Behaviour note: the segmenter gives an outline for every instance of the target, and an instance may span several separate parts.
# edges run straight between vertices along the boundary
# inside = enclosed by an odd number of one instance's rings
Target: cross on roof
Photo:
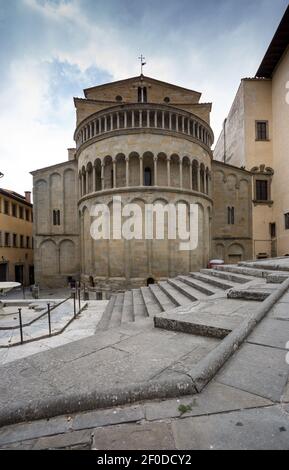
[[[140,57],[137,58],[140,60],[141,72],[141,76],[143,73],[143,66],[146,65],[145,58],[141,53]]]

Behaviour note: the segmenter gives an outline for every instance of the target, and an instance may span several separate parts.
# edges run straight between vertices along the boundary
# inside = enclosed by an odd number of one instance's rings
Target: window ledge
[[[257,139],[256,137],[255,141],[258,142],[269,142],[272,140],[270,139]]]
[[[265,205],[272,206],[274,202],[275,201],[269,200],[265,200],[267,201],[261,200],[254,200],[252,201],[254,205]]]

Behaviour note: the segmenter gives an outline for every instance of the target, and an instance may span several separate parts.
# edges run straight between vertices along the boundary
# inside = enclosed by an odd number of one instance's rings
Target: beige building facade
[[[33,244],[33,208],[31,203],[30,192],[25,192],[25,197],[15,192],[0,188],[0,282],[11,281],[21,282],[25,287],[34,283]]]
[[[76,116],[75,149],[69,149],[67,162],[32,172],[33,176],[35,214],[34,232],[35,240],[35,279],[42,285],[52,286],[67,283],[71,278],[75,278],[102,291],[119,291],[196,270],[206,266],[210,258],[219,254],[233,262],[252,257],[250,237],[251,209],[251,174],[238,168],[214,162],[211,148],[214,138],[210,123],[211,103],[200,103],[200,93],[140,75],[129,79],[103,85],[84,90],[85,99],[75,98]],[[172,239],[168,236],[168,219],[165,218],[164,239],[157,239],[154,232],[152,239],[146,239],[143,232],[141,239],[113,239],[111,222],[111,239],[95,240],[91,235],[91,224],[95,220],[91,212],[97,203],[112,209],[114,196],[119,196],[123,207],[130,202],[140,207],[143,221],[147,204],[158,204],[164,208],[169,204],[185,204],[188,216],[191,203],[198,206],[198,243],[195,250],[183,251],[179,250],[180,238]],[[228,212],[235,203],[232,219],[228,222]],[[218,217],[218,222],[213,223],[215,213]]]
[[[274,256],[283,256],[289,254],[289,190],[288,186],[289,170],[288,160],[289,156],[289,27],[289,7],[288,7],[259,68],[254,78],[247,78],[242,80],[229,114],[223,125],[223,130],[217,142],[214,152],[214,159],[229,164],[244,168],[252,173],[252,219],[253,257],[258,258]]]

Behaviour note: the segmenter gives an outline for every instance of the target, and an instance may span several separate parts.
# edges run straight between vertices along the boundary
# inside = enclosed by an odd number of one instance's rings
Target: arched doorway
[[[150,284],[155,284],[155,280],[154,279],[150,277],[150,278],[147,279],[147,286],[152,285]]]

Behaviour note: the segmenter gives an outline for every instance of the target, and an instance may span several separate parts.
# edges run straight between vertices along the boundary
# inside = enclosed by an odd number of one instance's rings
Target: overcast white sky
[[[217,140],[223,120],[227,114],[242,77],[254,76],[275,31],[288,4],[286,0],[150,0],[41,0],[0,0],[0,59],[1,77],[0,100],[0,170],[6,175],[0,181],[0,186],[22,193],[33,186],[30,171],[63,161],[67,159],[67,147],[74,147],[73,136],[75,124],[75,113],[72,96],[82,96],[83,88],[140,74],[138,59],[141,51],[146,57],[145,75],[173,83],[202,92],[201,101],[213,101],[212,126]]]

